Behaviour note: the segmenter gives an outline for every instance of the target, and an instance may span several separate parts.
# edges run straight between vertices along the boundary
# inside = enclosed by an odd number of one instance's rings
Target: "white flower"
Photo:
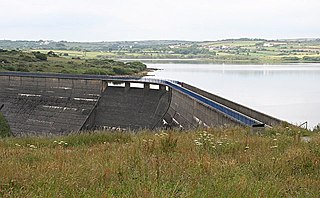
[[[30,145],[29,147],[34,149],[38,148],[34,145]]]
[[[275,145],[270,147],[271,149],[278,148],[278,147],[279,146]]]
[[[21,145],[16,143],[15,146],[21,147]]]

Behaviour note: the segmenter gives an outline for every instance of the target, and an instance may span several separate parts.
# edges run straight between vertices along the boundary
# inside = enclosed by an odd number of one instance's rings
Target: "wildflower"
[[[21,147],[21,145],[16,143],[15,146]]]
[[[216,148],[213,144],[212,147],[213,149],[217,149]]]
[[[66,143],[65,141],[64,145],[68,145],[67,141]]]
[[[59,143],[56,141],[56,140],[52,142],[54,143]]]
[[[155,136],[159,136],[159,134],[157,133],[155,133]]]
[[[273,141],[277,141],[276,137],[274,140],[273,138]]]
[[[203,145],[203,143],[199,142],[197,142],[196,145],[199,146]]]
[[[249,147],[250,146],[246,145],[245,150],[249,149]]]
[[[30,145],[29,147],[34,149],[38,148],[34,145]]]
[[[279,146],[275,145],[270,147],[271,149],[278,148],[278,147]]]

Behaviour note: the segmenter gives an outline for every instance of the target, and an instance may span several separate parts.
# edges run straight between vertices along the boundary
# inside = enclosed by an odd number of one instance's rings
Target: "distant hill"
[[[291,63],[320,62],[320,38],[311,39],[307,38],[291,39],[277,39],[271,40],[255,38],[241,38],[239,39],[229,39],[214,41],[192,41],[170,40],[123,41],[105,42],[79,42],[57,41],[44,40],[34,41],[20,41],[0,40],[0,49],[28,51],[40,51],[46,53],[50,51],[63,54],[65,53],[74,54],[76,57],[100,59],[196,59],[213,63],[271,63]]]

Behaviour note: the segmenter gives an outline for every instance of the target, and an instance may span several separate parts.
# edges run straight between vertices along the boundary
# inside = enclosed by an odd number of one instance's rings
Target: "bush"
[[[148,67],[146,65],[140,62],[129,62],[125,64],[127,65],[127,66],[133,69],[135,69],[139,71],[142,71],[146,69]]]
[[[16,71],[23,72],[30,72],[27,68],[23,67],[18,67]]]
[[[10,127],[9,126],[6,120],[0,111],[0,137],[7,137],[11,135]]]
[[[125,68],[117,66],[116,66],[112,68],[113,72],[118,75],[128,75],[133,73],[132,70],[128,69],[130,68]]]
[[[11,71],[15,71],[15,68],[12,66],[4,66],[3,68],[6,70]]]
[[[102,69],[99,69],[91,68],[86,70],[82,73],[84,74],[88,74],[101,75],[107,75],[108,74],[107,71],[106,71]]]
[[[59,57],[55,52],[51,51],[50,51],[46,54],[50,57]]]
[[[298,61],[301,59],[298,57],[283,57],[282,59],[286,61]]]
[[[304,55],[303,60],[312,62],[316,62],[320,61],[320,57],[315,57],[305,56]]]
[[[39,52],[33,52],[34,56],[38,59],[43,61],[47,61],[47,55],[45,54],[43,54]]]

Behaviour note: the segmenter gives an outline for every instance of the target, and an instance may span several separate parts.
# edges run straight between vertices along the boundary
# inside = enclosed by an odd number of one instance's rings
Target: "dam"
[[[62,135],[80,131],[107,128],[118,128],[130,130],[151,129],[166,127],[177,127],[187,129],[202,127],[226,126],[271,127],[279,124],[283,121],[200,89],[191,85],[181,82],[169,80],[162,80],[143,78],[93,75],[54,74],[12,72],[0,72],[0,100],[1,112],[8,122],[14,136]]]

